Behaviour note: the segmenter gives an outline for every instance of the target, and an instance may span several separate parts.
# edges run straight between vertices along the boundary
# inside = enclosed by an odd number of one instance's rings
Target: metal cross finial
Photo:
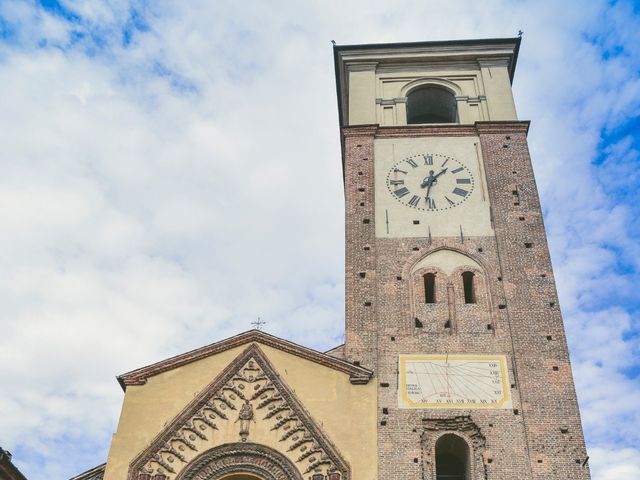
[[[518,36],[521,37],[522,37],[522,36],[524,32],[521,30],[518,31]]]
[[[266,322],[262,321],[261,320],[259,316],[258,319],[255,321],[250,323],[255,326],[255,329],[260,330],[261,330],[262,326],[266,324]]]

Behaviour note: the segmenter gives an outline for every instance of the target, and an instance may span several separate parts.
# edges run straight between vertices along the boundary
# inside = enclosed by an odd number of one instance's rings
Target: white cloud
[[[627,205],[619,205],[614,192],[627,188],[637,169],[638,153],[631,138],[618,139],[606,151],[603,166],[594,165],[602,136],[639,111],[638,29],[628,3],[580,2],[559,9],[557,2],[345,2],[263,4],[259,2],[67,2],[60,2],[83,19],[73,24],[30,3],[9,1],[0,4],[0,15],[16,29],[0,48],[0,141],[3,146],[0,186],[0,322],[2,326],[0,377],[9,394],[0,397],[2,441],[31,479],[69,476],[104,460],[122,395],[112,376],[247,329],[258,315],[268,322],[267,330],[321,350],[339,344],[343,319],[343,201],[331,41],[350,43],[511,36],[521,28],[525,33],[514,85],[520,118],[532,118],[530,142],[553,254],[595,478],[601,480],[634,467],[631,450],[640,421],[628,393],[638,391],[637,381],[624,374],[638,361],[637,326],[627,302],[634,296],[637,271],[620,271],[621,259],[640,258],[631,225],[638,215]],[[144,31],[130,29],[130,43],[124,46],[121,32],[133,7],[144,17]],[[605,59],[602,48],[614,49],[623,45],[625,53]]]

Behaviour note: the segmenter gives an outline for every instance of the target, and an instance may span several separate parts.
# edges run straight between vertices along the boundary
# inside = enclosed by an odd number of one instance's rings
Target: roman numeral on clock
[[[429,197],[426,197],[425,199],[427,207],[427,208],[431,209],[435,209],[436,207],[436,205],[435,200]]]
[[[451,192],[453,193],[460,196],[466,196],[468,193],[468,191],[457,187]]]
[[[400,198],[410,193],[408,189],[405,187],[403,187],[399,189],[394,191],[394,194],[398,197]]]
[[[432,155],[423,155],[425,163],[425,165],[433,165],[433,159]]]
[[[404,184],[404,180],[401,179],[397,180],[392,180],[394,179],[390,180],[390,184],[393,185],[402,185]]]
[[[413,159],[409,159],[405,161],[414,168],[417,168],[418,166],[418,165]]]
[[[470,184],[471,182],[472,181],[468,178],[463,178],[459,179],[456,179],[456,182],[459,184]]]
[[[393,169],[393,172],[399,172],[405,174],[407,174],[407,171],[406,171],[399,169],[397,167]]]
[[[446,196],[445,197],[445,198],[450,205],[455,205],[455,202],[450,199]]]
[[[464,170],[464,168],[462,167],[460,167],[454,170],[452,170],[452,174],[453,172],[454,174]]]
[[[408,204],[415,207],[418,205],[420,198],[419,196],[415,195],[414,194],[410,200],[409,200]]]

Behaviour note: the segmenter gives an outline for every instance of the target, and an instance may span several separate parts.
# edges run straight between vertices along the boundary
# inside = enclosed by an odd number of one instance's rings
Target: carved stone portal
[[[283,455],[272,449],[264,446],[248,443],[236,443],[217,447],[205,452],[192,461],[179,476],[177,480],[216,480],[228,475],[235,473],[253,474],[264,480],[304,480],[292,462]]]
[[[295,466],[297,476],[280,477],[281,473],[289,470],[275,468],[259,474],[267,480],[295,479],[310,475],[316,480],[349,480],[349,467],[287,386],[281,379],[257,344],[252,344],[241,354],[174,419],[130,465],[128,480],[195,480],[216,479],[217,472],[238,464],[246,473],[252,461],[256,468],[271,459],[273,465],[285,465],[272,460],[279,455]],[[252,424],[265,421],[267,429],[277,434],[279,451],[248,441]],[[221,446],[217,437],[223,426],[227,427],[239,423],[239,442]]]

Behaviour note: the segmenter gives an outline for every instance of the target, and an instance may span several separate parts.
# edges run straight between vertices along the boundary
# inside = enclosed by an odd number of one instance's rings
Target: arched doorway
[[[231,474],[223,477],[222,478],[221,480],[263,480],[262,478],[254,475],[242,472],[238,473]]]
[[[436,462],[436,480],[470,480],[470,450],[466,441],[458,435],[452,434],[445,434],[438,439],[435,446]]]
[[[285,456],[279,452],[263,445],[248,443],[233,443],[219,446],[206,451],[191,461],[175,480],[303,480],[302,476],[293,463]]]

